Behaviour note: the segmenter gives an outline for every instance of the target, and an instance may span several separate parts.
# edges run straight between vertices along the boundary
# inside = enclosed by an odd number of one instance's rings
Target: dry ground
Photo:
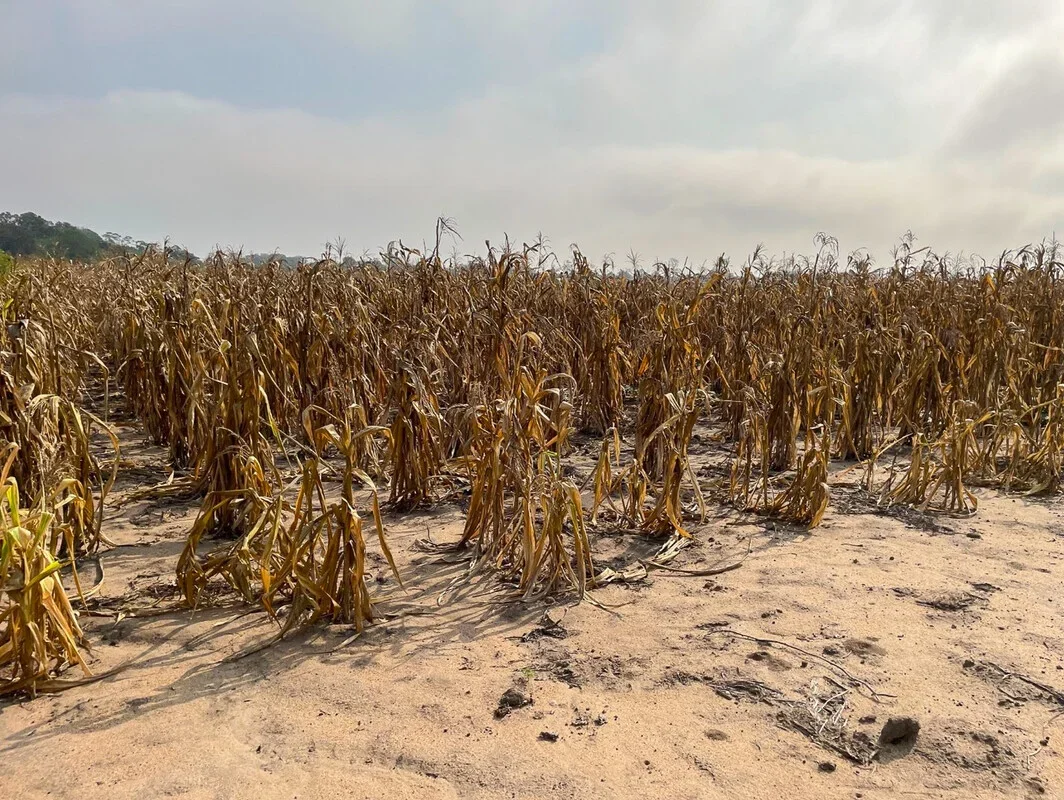
[[[194,613],[175,609],[171,588],[175,561],[195,513],[195,503],[137,501],[113,510],[107,530],[119,547],[104,554],[105,580],[95,616],[82,616],[92,641],[95,671],[124,668],[93,685],[0,707],[0,798],[368,798],[761,798],[1013,797],[1056,796],[1064,783],[1064,631],[1061,626],[1062,503],[1024,500],[981,490],[978,515],[960,519],[906,510],[879,511],[842,478],[823,526],[810,533],[723,511],[695,529],[698,541],[671,564],[692,572],[744,558],[741,568],[710,577],[665,570],[593,592],[597,604],[503,605],[490,579],[452,586],[465,567],[415,544],[419,540],[454,541],[462,527],[460,504],[385,519],[408,590],[402,592],[379,561],[384,620],[355,641],[350,628],[322,628],[256,651],[277,630],[265,617],[224,600]],[[621,568],[652,556],[655,546],[642,536],[602,529],[595,535],[599,563]],[[872,749],[886,720],[913,716],[922,727],[913,749],[903,743],[869,764],[856,763]],[[143,468],[128,470],[115,496],[164,477],[153,449],[134,445],[125,456]],[[515,687],[533,702],[500,718],[495,714],[501,695]],[[91,583],[96,565],[85,562],[83,572]]]

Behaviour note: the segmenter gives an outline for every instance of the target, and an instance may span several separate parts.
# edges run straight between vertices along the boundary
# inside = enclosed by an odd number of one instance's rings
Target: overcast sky
[[[376,250],[396,238],[420,245],[440,214],[454,218],[462,237],[460,252],[482,251],[484,239],[526,241],[542,231],[560,252],[575,242],[595,259],[606,253],[707,260],[724,250],[740,258],[761,241],[773,252],[811,250],[818,230],[836,235],[845,251],[867,246],[880,256],[910,227],[923,245],[987,255],[1064,230],[1064,4],[1059,0],[469,0],[0,0],[0,207],[152,240],[168,236],[200,253],[216,245],[314,255],[339,235],[356,251]]]

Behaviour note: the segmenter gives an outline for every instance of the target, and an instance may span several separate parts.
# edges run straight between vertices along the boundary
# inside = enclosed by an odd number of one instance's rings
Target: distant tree
[[[14,260],[12,256],[3,250],[0,250],[0,277],[7,275],[14,269]]]
[[[98,257],[107,245],[103,239],[93,231],[61,222],[53,223],[30,211],[21,214],[5,213],[0,214],[0,248],[15,256],[40,255],[52,255],[63,258],[85,260]]]
[[[0,248],[10,254],[17,255],[31,255],[36,251],[37,243],[33,226],[23,225],[22,217],[29,216],[33,217],[37,215],[18,215],[11,213],[5,212],[0,214]]]
[[[142,254],[153,244],[113,232],[106,233],[102,236],[91,230],[63,222],[51,222],[32,212],[17,214],[9,212],[0,212],[0,250],[14,256],[52,256],[68,260],[86,261],[123,254]],[[175,261],[190,260],[197,263],[197,257],[185,248],[165,243],[168,258]],[[162,252],[164,245],[154,245],[158,251]]]
[[[50,247],[47,252],[64,258],[76,260],[88,260],[99,256],[105,247],[105,242],[99,235],[88,229],[76,227],[67,223],[54,223]]]
[[[148,248],[150,243],[135,239],[133,237],[112,232],[108,232],[103,235],[103,240],[110,249],[123,252],[132,252],[141,253]]]
[[[17,214],[3,211],[0,215],[0,248],[13,256],[52,256],[65,259],[87,261],[111,255],[126,253],[142,253],[149,247],[149,243],[111,232],[101,236],[94,231],[64,222],[51,222],[32,212]],[[196,257],[183,248],[171,248],[170,253],[172,258]]]

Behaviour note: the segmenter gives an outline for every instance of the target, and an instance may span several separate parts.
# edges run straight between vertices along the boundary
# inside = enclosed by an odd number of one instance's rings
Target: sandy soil
[[[82,616],[93,644],[94,671],[125,667],[99,683],[0,707],[0,797],[379,798],[721,798],[1052,797],[1064,788],[1064,635],[1059,588],[1064,575],[1060,502],[1024,500],[981,489],[979,514],[964,519],[897,509],[883,514],[840,478],[824,525],[810,533],[724,510],[694,528],[697,538],[671,565],[695,572],[742,559],[741,567],[712,577],[662,570],[593,592],[598,604],[502,605],[491,578],[446,591],[465,566],[419,549],[416,540],[452,541],[462,529],[460,504],[385,519],[408,590],[400,591],[379,561],[385,619],[358,639],[345,627],[322,628],[253,652],[277,630],[262,614],[227,603],[194,612],[173,610],[172,573],[196,505],[140,501],[113,510],[107,530],[119,546],[105,554],[100,616]],[[601,530],[595,535],[598,562],[620,568],[651,556],[658,544],[640,535]],[[127,469],[116,496],[165,476],[153,449],[135,444],[124,455],[140,469]],[[921,724],[916,742],[902,741],[868,764],[856,763],[870,752],[888,718],[905,716]],[[500,698],[513,688],[532,702],[497,717]],[[81,565],[91,582],[95,565]]]

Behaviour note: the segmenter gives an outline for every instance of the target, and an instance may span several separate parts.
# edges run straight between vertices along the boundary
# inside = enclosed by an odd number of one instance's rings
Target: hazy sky
[[[1059,0],[539,0],[381,0],[0,0],[0,210],[21,210],[148,239],[170,236],[197,251],[221,245],[312,255],[341,234],[356,251],[375,250],[395,238],[420,245],[440,214],[455,218],[462,252],[481,251],[484,239],[526,241],[542,230],[560,252],[576,241],[593,257],[635,249],[646,259],[689,256],[699,262],[725,250],[740,257],[762,241],[771,251],[810,250],[817,230],[838,236],[845,251],[866,245],[881,257],[907,228],[937,248],[992,253],[1064,230],[1064,4]]]

